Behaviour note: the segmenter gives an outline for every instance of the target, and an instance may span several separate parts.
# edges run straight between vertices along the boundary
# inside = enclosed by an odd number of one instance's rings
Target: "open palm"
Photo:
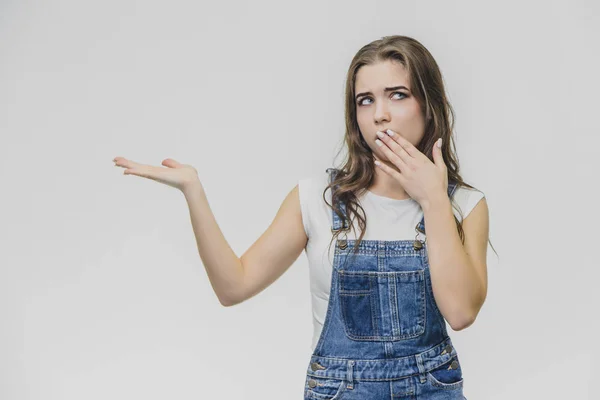
[[[114,157],[115,166],[126,168],[123,173],[126,175],[128,174],[135,175],[154,180],[172,187],[182,190],[189,184],[198,178],[197,170],[193,166],[180,163],[172,159],[166,159],[161,163],[164,167],[141,164],[127,159],[123,157]]]

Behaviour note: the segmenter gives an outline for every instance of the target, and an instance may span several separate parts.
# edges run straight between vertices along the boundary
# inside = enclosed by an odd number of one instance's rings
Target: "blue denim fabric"
[[[308,366],[305,383],[304,399],[329,400],[464,400],[462,371],[457,353],[447,332],[445,322],[435,302],[431,283],[426,242],[411,240],[384,241],[380,240],[362,240],[357,254],[352,254],[357,241],[338,238],[335,246],[330,294],[324,325]],[[342,229],[342,221],[332,209],[333,221],[332,231]],[[448,196],[452,196],[456,187],[456,183],[449,183]],[[330,183],[338,170],[328,167]],[[424,217],[416,227],[425,233]],[[341,210],[346,215],[345,204],[340,204]]]

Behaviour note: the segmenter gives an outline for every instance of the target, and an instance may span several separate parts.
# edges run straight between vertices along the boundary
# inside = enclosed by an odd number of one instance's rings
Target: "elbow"
[[[241,300],[236,299],[228,297],[220,297],[218,298],[221,305],[225,307],[231,307],[238,304],[242,302]]]
[[[224,307],[230,307],[236,304],[235,302],[230,301],[223,299],[219,299],[220,304]]]
[[[450,321],[449,321],[451,328],[455,331],[460,331],[465,329],[473,324],[476,318],[475,316],[469,317],[464,316],[464,317]]]
[[[448,321],[451,327],[455,331],[460,331],[465,329],[472,325],[475,321],[478,314],[478,310],[472,309],[474,310],[459,312],[455,317]]]
[[[222,293],[221,295],[217,295],[219,301],[222,306],[227,307],[231,307],[240,303],[243,302],[243,298],[242,300],[239,296],[237,296],[232,293]]]
[[[463,306],[460,310],[455,313],[454,318],[448,321],[451,327],[455,331],[460,331],[465,329],[472,325],[475,321],[478,314],[485,300],[486,293],[484,292],[481,297],[474,305],[468,306]]]
[[[244,285],[244,269],[241,265],[241,276],[239,279],[230,281],[228,284],[220,286],[218,291],[213,285],[216,294],[221,305],[225,307],[231,307],[241,303],[248,299],[247,292]]]
[[[219,292],[215,291],[216,294],[221,305],[225,307],[230,307],[244,302],[247,298],[245,293],[239,290],[242,285],[235,285]]]

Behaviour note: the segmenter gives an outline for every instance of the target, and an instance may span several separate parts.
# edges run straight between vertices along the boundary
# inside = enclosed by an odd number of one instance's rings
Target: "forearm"
[[[197,181],[188,185],[182,190],[189,208],[190,216],[199,254],[215,293],[222,304],[227,306],[235,303],[237,294],[241,286],[243,274],[242,264],[239,258],[230,247],[221,231],[211,210],[201,182]]]
[[[483,283],[465,251],[458,232],[450,200],[447,195],[439,195],[423,206],[427,241],[427,247],[432,283],[436,301],[441,312],[455,330],[463,329],[472,323],[482,303]]]

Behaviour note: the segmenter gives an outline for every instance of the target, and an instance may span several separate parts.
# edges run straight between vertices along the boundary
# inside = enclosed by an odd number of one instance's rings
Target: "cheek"
[[[403,107],[401,107],[401,111],[405,114],[407,118],[411,118],[414,116],[421,114],[421,108],[420,106],[414,97],[413,97],[408,101],[403,103]]]
[[[357,111],[357,123],[361,132],[365,132],[368,131],[368,120],[363,112]]]

